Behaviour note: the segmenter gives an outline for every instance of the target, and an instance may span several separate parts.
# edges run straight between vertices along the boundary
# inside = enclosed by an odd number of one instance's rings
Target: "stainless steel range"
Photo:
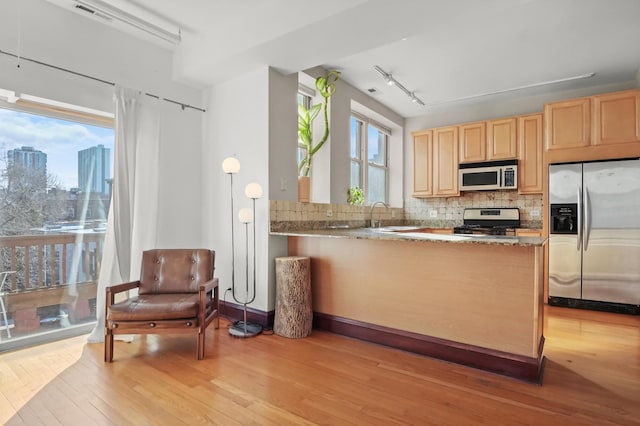
[[[463,225],[454,228],[454,234],[461,234],[492,235],[504,235],[511,236],[515,235],[515,229],[520,227],[520,217],[518,208],[465,208],[463,215]]]

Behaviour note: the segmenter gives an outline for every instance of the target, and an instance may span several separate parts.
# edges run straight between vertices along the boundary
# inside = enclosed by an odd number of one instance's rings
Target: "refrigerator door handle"
[[[579,185],[577,188],[577,199],[578,203],[577,210],[577,244],[576,249],[579,251],[581,247],[583,232],[583,221],[582,214],[583,210],[582,199],[582,189]]]
[[[586,251],[588,247],[589,237],[590,226],[589,207],[590,209],[589,200],[589,193],[587,187],[584,188],[583,197],[584,222],[583,229],[583,249]]]

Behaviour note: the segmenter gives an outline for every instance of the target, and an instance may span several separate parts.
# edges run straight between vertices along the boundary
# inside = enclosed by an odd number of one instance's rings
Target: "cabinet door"
[[[535,114],[531,115],[523,116],[518,117],[518,151],[519,155],[518,180],[518,192],[521,194],[534,194],[543,192],[543,143],[542,114]]]
[[[541,237],[542,235],[542,230],[517,228],[519,229],[516,229],[516,236],[523,237]]]
[[[506,119],[502,119],[489,121],[487,125],[487,131],[488,149],[487,158],[490,160],[505,159],[511,159],[516,158],[517,152],[516,125],[516,118],[508,118]]]
[[[458,153],[459,149],[458,134],[458,126],[433,129],[433,168],[434,172],[433,179],[433,195],[459,195],[458,180],[458,164],[459,160]]]
[[[460,163],[486,161],[486,125],[485,121],[480,123],[472,123],[459,126],[459,133],[460,145],[459,149],[460,159]]]
[[[640,141],[640,91],[634,90],[593,97],[593,116],[594,120],[593,133],[593,145],[625,143]]]
[[[419,197],[430,196],[433,194],[432,189],[432,180],[433,172],[432,163],[433,159],[432,140],[432,131],[428,131],[413,134],[413,197]]]
[[[582,98],[568,101],[546,104],[544,110],[545,123],[546,149],[551,150],[584,147],[590,144],[590,98]]]

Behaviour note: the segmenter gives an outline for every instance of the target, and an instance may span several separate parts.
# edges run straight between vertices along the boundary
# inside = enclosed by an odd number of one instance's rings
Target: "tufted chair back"
[[[215,255],[214,251],[203,249],[156,249],[143,251],[139,295],[150,294],[175,293],[197,293],[200,285],[205,283],[213,278]]]

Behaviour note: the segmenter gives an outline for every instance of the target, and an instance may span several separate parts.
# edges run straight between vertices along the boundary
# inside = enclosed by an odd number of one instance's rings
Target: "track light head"
[[[424,102],[416,96],[414,92],[411,92],[404,86],[395,79],[393,77],[391,73],[388,73],[381,68],[375,64],[374,69],[382,75],[388,85],[397,87],[410,98],[413,103],[417,103],[420,105],[425,106]]]

